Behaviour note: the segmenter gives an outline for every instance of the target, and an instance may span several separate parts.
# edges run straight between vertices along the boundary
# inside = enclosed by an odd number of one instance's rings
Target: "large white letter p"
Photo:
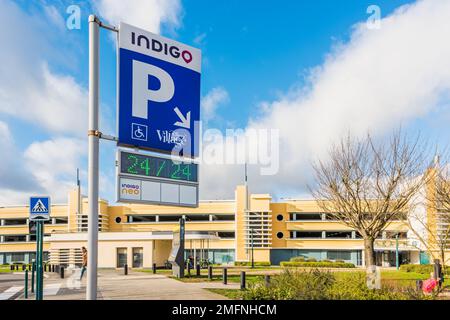
[[[164,70],[158,67],[149,64],[134,60],[133,63],[133,72],[132,95],[132,116],[145,119],[148,119],[148,101],[161,102],[165,102],[171,100],[174,94],[175,89],[172,77]],[[158,79],[160,83],[159,89],[155,90],[149,89],[149,76],[152,76]]]

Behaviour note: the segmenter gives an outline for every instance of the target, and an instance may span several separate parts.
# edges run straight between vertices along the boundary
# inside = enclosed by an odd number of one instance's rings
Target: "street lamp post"
[[[396,236],[396,269],[399,270],[399,233],[397,233]]]

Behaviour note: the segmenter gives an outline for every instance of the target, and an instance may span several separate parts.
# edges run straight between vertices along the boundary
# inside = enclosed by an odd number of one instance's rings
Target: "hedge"
[[[434,271],[434,266],[431,264],[426,265],[412,264],[405,264],[400,266],[400,270],[406,272],[411,272],[415,273],[426,274],[428,275]],[[450,273],[450,267],[446,265],[445,269],[445,273]]]
[[[283,267],[302,267],[323,268],[355,268],[355,265],[351,263],[331,262],[300,262],[284,261],[279,264]]]
[[[259,266],[263,267],[267,266],[271,266],[271,263],[269,262],[256,262],[255,260],[254,264],[255,266]],[[235,262],[235,266],[251,266],[251,262]]]

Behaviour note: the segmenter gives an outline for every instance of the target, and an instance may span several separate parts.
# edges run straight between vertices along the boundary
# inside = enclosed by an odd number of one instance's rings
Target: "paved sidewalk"
[[[222,288],[225,286],[219,283],[212,286],[210,284],[202,285],[202,283],[184,283],[164,276],[132,271],[126,276],[115,270],[100,270],[98,280],[98,299],[109,300],[215,300],[227,299],[221,295],[216,294],[204,289],[207,287]],[[84,300],[86,291],[86,276],[81,283],[76,279],[80,276],[78,272],[71,274],[69,271],[65,279],[56,280],[54,276],[45,283],[51,285],[47,291],[53,295],[44,295],[44,300]],[[234,285],[228,285],[227,288],[234,288]],[[22,295],[19,299],[23,299]]]

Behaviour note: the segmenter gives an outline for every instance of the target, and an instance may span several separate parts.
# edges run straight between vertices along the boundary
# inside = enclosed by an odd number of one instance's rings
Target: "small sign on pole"
[[[51,203],[50,201],[50,197],[30,197],[30,221],[45,221],[50,219],[50,207]]]

